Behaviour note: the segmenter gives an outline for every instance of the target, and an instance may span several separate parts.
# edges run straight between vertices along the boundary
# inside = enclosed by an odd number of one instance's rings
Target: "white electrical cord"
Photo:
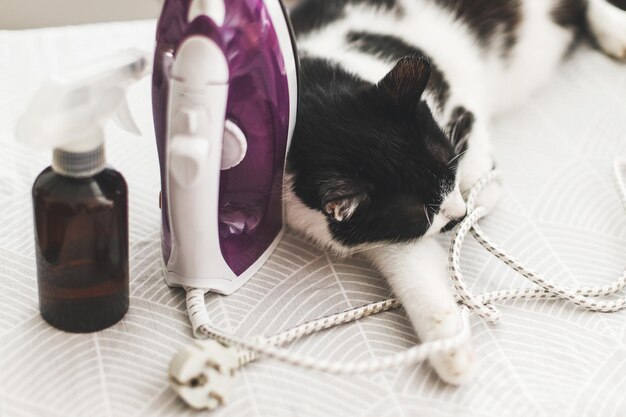
[[[482,177],[472,189],[467,199],[468,214],[458,227],[453,237],[449,253],[450,276],[453,282],[457,300],[461,304],[460,331],[452,337],[423,343],[396,354],[374,359],[349,362],[330,361],[311,356],[301,355],[280,347],[310,334],[395,308],[400,307],[400,301],[395,298],[353,309],[302,324],[268,338],[260,337],[248,339],[229,334],[211,326],[204,300],[205,289],[187,289],[187,306],[195,336],[199,338],[210,338],[231,347],[238,348],[235,361],[239,368],[261,356],[267,356],[300,367],[337,374],[351,374],[375,372],[397,366],[414,364],[423,361],[433,354],[454,350],[470,338],[469,314],[470,310],[491,323],[497,323],[501,316],[492,303],[511,300],[530,299],[561,299],[592,311],[603,312],[613,312],[626,308],[626,297],[602,301],[598,298],[614,295],[626,286],[626,271],[613,284],[597,287],[562,287],[543,277],[511,256],[488,239],[478,225],[479,220],[487,214],[487,210],[481,207],[475,207],[476,198],[486,186],[499,179],[499,172],[495,170]],[[474,296],[464,281],[461,271],[460,259],[463,242],[470,232],[483,247],[511,268],[536,285],[537,287],[501,290]],[[621,170],[626,167],[626,161],[617,160],[614,166],[614,175],[622,206],[626,212],[626,188]]]

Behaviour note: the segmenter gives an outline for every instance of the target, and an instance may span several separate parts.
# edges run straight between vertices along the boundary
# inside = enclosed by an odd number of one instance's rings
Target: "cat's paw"
[[[474,207],[482,207],[490,211],[497,205],[502,195],[502,184],[497,180],[494,181],[485,186],[481,192],[477,195]],[[461,187],[464,198],[466,198],[477,183],[488,171],[483,171],[476,170],[467,174],[461,183]]]
[[[626,11],[621,9],[605,0],[590,0],[588,6],[587,17],[590,29],[601,48],[609,55],[620,60],[626,60]]]
[[[502,195],[502,185],[498,181],[494,181],[486,186],[477,197],[476,200],[475,207],[482,207],[490,211],[497,205]]]
[[[432,355],[429,359],[431,365],[442,380],[453,385],[462,385],[472,381],[476,374],[476,358],[473,350],[469,342],[456,349],[448,352]],[[430,325],[425,335],[428,340],[435,340],[455,336],[459,331],[459,312],[455,305],[454,308],[445,309],[431,315]]]
[[[431,365],[441,379],[449,384],[458,386],[466,384],[470,382],[475,378],[477,367],[475,353],[469,343],[457,349],[449,352],[433,355],[430,358]]]
[[[482,147],[476,146],[472,148],[473,152],[468,153],[459,166],[459,171],[460,187],[462,195],[466,198],[481,179],[493,170],[496,165],[492,156],[485,134],[476,136],[476,138],[484,138]],[[483,207],[490,211],[496,206],[502,193],[502,185],[496,181],[493,181],[485,187],[477,197],[475,207]]]

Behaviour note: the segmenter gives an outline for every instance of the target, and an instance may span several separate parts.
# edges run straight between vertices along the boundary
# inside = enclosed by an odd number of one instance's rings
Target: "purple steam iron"
[[[297,56],[288,17],[280,0],[166,0],[158,24],[153,79],[153,112],[161,171],[162,243],[163,265],[168,285],[231,294],[239,288],[261,267],[277,244],[283,234],[283,209],[282,192],[285,160],[295,122],[298,89]]]

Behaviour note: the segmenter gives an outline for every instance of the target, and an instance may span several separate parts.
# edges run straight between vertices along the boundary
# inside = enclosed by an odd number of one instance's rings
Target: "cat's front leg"
[[[490,141],[487,127],[476,114],[463,107],[458,107],[453,111],[449,126],[449,135],[455,146],[459,156],[457,176],[462,194],[467,197],[474,184],[495,167],[492,145]],[[501,195],[501,187],[499,183],[495,182],[490,184],[482,191],[477,200],[477,206],[481,206],[491,210],[497,203]]]
[[[414,243],[388,245],[372,249],[366,252],[369,258],[388,280],[394,292],[400,299],[421,341],[430,341],[453,336],[459,332],[459,307],[455,301],[448,284],[447,263],[446,253],[437,242],[431,239],[423,239]],[[476,361],[471,345],[468,343],[460,348],[447,353],[433,355],[430,359],[431,364],[441,378],[450,384],[459,385],[469,382],[475,374]]]
[[[626,60],[626,0],[615,0],[611,1],[603,0],[589,0],[587,10],[587,20],[590,31],[595,38],[602,49],[609,55],[617,59]]]

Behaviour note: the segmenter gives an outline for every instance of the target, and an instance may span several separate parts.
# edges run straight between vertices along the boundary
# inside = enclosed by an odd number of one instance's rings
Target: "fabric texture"
[[[132,89],[129,103],[145,135],[137,139],[114,126],[108,126],[107,160],[125,175],[130,188],[131,308],[123,322],[97,334],[73,335],[52,329],[39,317],[38,308],[30,189],[36,175],[50,163],[51,154],[34,152],[14,142],[13,125],[37,87],[50,73],[126,47],[153,48],[155,21],[147,21],[0,33],[0,416],[173,416],[198,415],[183,404],[168,386],[167,367],[177,349],[192,340],[182,290],[166,287],[160,268],[160,214],[158,206],[159,178],[151,115],[149,79]],[[210,415],[219,416],[495,416],[624,416],[626,410],[626,312],[611,314],[590,313],[558,302],[534,301],[501,305],[502,323],[492,327],[474,316],[471,320],[480,369],[478,380],[463,388],[452,388],[441,383],[426,364],[368,375],[336,377],[294,368],[266,359],[246,367],[230,405]],[[546,89],[506,118],[497,121],[492,131],[499,165],[506,187],[502,203],[481,225],[492,238],[531,267],[562,284],[608,284],[622,273],[626,260],[626,218],[611,180],[612,159],[626,153],[626,67],[589,48],[582,48],[567,62]],[[271,335],[301,322],[392,296],[384,280],[360,257],[336,259],[294,233],[288,233],[264,268],[240,291],[229,297],[209,295],[206,300],[213,324],[239,335]],[[306,338],[292,347],[295,351],[335,360],[365,359],[402,350],[418,342],[403,310],[396,310]],[[464,273],[476,293],[528,284],[469,239],[463,257]],[[451,236],[441,236],[442,244],[447,245]]]

